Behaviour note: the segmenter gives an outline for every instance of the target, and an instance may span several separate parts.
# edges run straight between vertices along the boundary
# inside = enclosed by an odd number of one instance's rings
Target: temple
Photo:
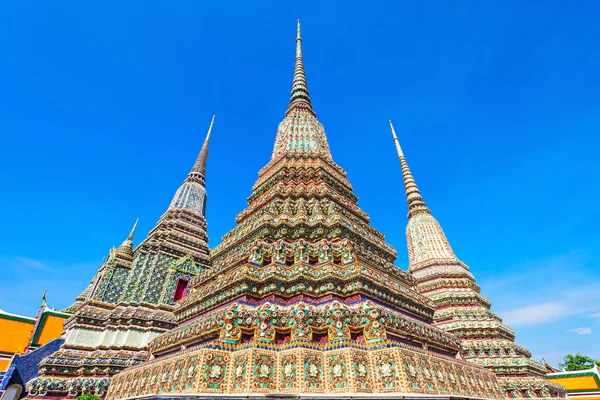
[[[119,247],[111,249],[106,260],[100,267],[88,286],[65,311],[72,314],[64,323],[65,341],[59,350],[50,354],[39,362],[39,375],[28,381],[25,387],[29,398],[51,397],[73,397],[87,391],[104,397],[112,376],[127,367],[146,361],[148,354],[147,349],[148,343],[158,336],[178,326],[173,313],[175,302],[185,296],[192,278],[210,266],[207,230],[205,178],[209,141],[214,121],[214,116],[197,159],[187,177],[174,196],[169,207],[142,243],[134,249],[133,242],[137,221],[130,233]]]
[[[408,273],[394,265],[398,254],[381,233],[370,225],[370,218],[361,208],[343,169],[334,161],[323,125],[318,120],[310,97],[304,66],[300,25],[298,20],[293,78],[289,104],[276,133],[271,158],[259,172],[245,209],[236,216],[236,226],[222,238],[221,243],[209,251],[206,216],[206,163],[214,116],[196,162],[168,208],[145,239],[135,249],[133,245],[137,222],[119,248],[112,248],[87,287],[66,310],[63,339],[35,350],[30,359],[39,366],[21,376],[25,391],[9,398],[74,398],[83,393],[92,393],[108,400],[157,399],[337,398],[342,399],[454,399],[565,398],[565,388],[544,378],[545,368],[530,359],[532,353],[514,343],[514,334],[490,308],[468,267],[456,257],[440,226],[422,198],[390,122],[400,162],[408,203],[407,241],[409,257]]]
[[[0,310],[0,399],[5,400],[17,399],[24,396],[23,388],[30,377],[35,376],[37,370],[36,366],[43,356],[56,351],[63,342],[63,325],[70,314],[56,310],[48,306],[46,300],[47,289],[42,296],[42,302],[37,314],[34,318],[15,314]]]
[[[543,365],[531,360],[531,352],[514,342],[514,331],[502,323],[502,319],[490,310],[491,302],[483,296],[469,267],[457,258],[439,223],[433,216],[422,197],[407,163],[392,123],[389,122],[401,167],[408,207],[408,223],[406,229],[409,263],[409,273],[415,280],[415,290],[430,299],[435,304],[434,325],[455,335],[461,341],[461,353],[464,359],[487,368],[497,375],[505,398],[543,398],[565,396],[565,388],[546,379],[547,370]]]
[[[222,238],[222,242],[211,251],[211,267],[193,278],[189,294],[175,305],[174,314],[177,327],[149,342],[150,360],[120,373],[114,377],[107,396],[109,400],[179,396],[205,398],[225,396],[233,398],[293,396],[299,398],[318,396],[332,398],[405,398],[424,396],[428,398],[501,398],[502,394],[495,374],[482,366],[463,360],[459,339],[451,333],[434,326],[435,302],[413,290],[415,279],[395,265],[396,253],[381,233],[369,225],[369,216],[360,209],[344,170],[334,162],[323,126],[317,119],[310,97],[303,63],[302,42],[298,23],[296,59],[289,106],[277,131],[271,159],[259,172],[246,208],[236,218],[237,226]]]
[[[566,387],[569,399],[594,400],[600,400],[600,371],[598,365],[596,365],[592,368],[583,370],[565,372],[555,370],[547,375],[547,378],[551,381]]]
[[[47,306],[46,299],[46,291],[42,297],[42,303],[36,317],[31,317],[19,315],[0,310],[0,382],[8,370],[13,358],[38,348],[56,339],[60,338],[63,332],[63,324],[70,314],[53,309]]]

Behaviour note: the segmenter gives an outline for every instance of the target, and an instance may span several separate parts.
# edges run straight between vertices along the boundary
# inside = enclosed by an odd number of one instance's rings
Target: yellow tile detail
[[[35,344],[40,346],[45,344],[52,340],[60,337],[63,331],[63,323],[67,318],[55,316],[48,316],[43,327],[42,328],[42,332],[38,340]]]
[[[24,352],[32,333],[34,326],[34,321],[29,322],[15,321],[0,315],[0,352],[19,353]]]
[[[0,359],[0,372],[6,372],[10,363],[10,362],[9,358],[8,360],[4,359]]]
[[[575,390],[584,390],[599,389],[593,376],[585,376],[583,377],[578,377],[556,378],[550,378],[551,381],[558,383],[565,386],[568,391]]]

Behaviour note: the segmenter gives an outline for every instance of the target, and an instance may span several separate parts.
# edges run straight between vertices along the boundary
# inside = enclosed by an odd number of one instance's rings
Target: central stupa
[[[495,373],[461,359],[460,343],[456,336],[432,325],[435,309],[433,301],[413,290],[415,279],[394,265],[397,253],[369,223],[369,216],[360,209],[344,170],[333,161],[324,128],[317,119],[311,103],[303,63],[299,22],[295,70],[289,107],[278,129],[271,160],[259,173],[246,209],[236,217],[237,225],[211,253],[211,267],[194,278],[188,295],[175,305],[174,313],[178,326],[149,342],[150,360],[126,370],[114,377],[108,393],[108,399],[171,397],[202,398],[294,397],[375,398],[500,398],[500,391]]]

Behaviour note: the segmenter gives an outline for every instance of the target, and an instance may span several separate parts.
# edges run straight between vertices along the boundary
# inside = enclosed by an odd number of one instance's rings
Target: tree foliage
[[[590,357],[582,355],[579,353],[574,354],[567,354],[564,358],[563,363],[559,363],[560,368],[566,371],[575,371],[588,369],[593,368],[593,366],[600,363],[598,360],[595,360]]]
[[[99,396],[92,394],[89,393],[85,393],[77,397],[77,400],[101,400]]]

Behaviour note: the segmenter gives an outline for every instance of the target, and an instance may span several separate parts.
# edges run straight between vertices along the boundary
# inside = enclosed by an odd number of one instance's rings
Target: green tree
[[[77,400],[102,400],[96,395],[88,393],[85,393],[77,397]]]
[[[565,355],[563,363],[559,363],[559,367],[567,371],[572,371],[583,370],[593,368],[594,364],[599,364],[599,360],[595,360],[590,357],[582,355],[579,352],[574,355],[570,354]]]

